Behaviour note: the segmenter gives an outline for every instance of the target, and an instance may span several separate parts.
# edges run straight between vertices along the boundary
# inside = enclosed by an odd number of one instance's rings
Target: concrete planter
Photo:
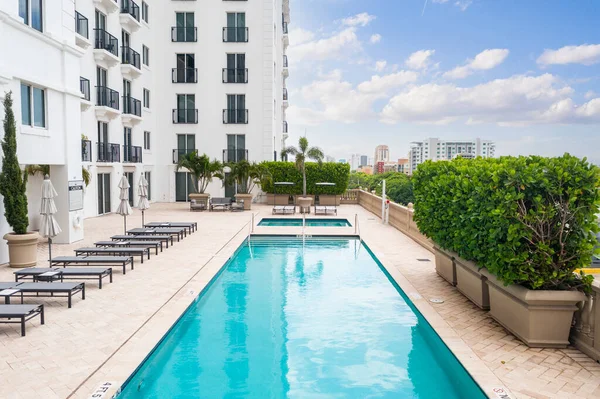
[[[275,205],[293,205],[293,202],[291,203],[290,204],[289,195],[283,194],[276,194],[278,195],[271,194],[267,194],[267,197],[266,204],[270,206]]]
[[[486,282],[487,278],[482,274],[479,267],[473,262],[467,261],[457,256],[455,257],[456,275],[457,282],[456,286],[458,290],[475,304],[482,309],[487,310],[490,308],[489,301],[489,289]]]
[[[577,309],[577,303],[585,300],[585,295],[581,292],[573,291],[532,290],[516,285],[505,286],[486,270],[482,270],[482,274],[486,277],[489,288],[490,302],[490,315],[499,323],[527,345],[531,347],[564,348],[569,344],[569,335],[574,313]]]
[[[312,204],[313,198],[311,197],[298,197],[297,200],[298,204],[300,208],[300,212],[302,213],[306,212],[310,213],[310,208]]]
[[[189,195],[189,199],[190,201],[195,200],[196,204],[196,206],[204,209],[208,209],[208,202],[210,195],[206,193],[190,193]]]
[[[339,206],[340,204],[340,196],[336,195],[329,195],[323,194],[318,196],[319,198],[319,205],[326,206]]]
[[[251,194],[239,194],[239,193],[235,195],[236,201],[243,200],[244,206],[244,210],[251,210],[251,206],[253,195]]]
[[[18,235],[14,233],[6,233],[3,238],[7,241],[9,250],[9,263],[11,268],[23,268],[35,266],[37,262],[37,250],[38,238],[39,236],[37,232],[30,232]]]
[[[457,279],[456,276],[456,268],[454,262],[454,254],[439,247],[440,246],[435,245],[434,248],[436,271],[439,275],[455,287]]]

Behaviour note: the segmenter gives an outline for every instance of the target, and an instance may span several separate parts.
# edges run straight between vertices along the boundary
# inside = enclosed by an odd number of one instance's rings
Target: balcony
[[[197,68],[172,68],[172,83],[197,83],[198,76],[197,72]]]
[[[75,32],[78,34],[75,36],[76,44],[86,50],[91,44],[89,37],[89,23],[88,19],[81,14],[75,10]]]
[[[288,24],[287,22],[283,22],[282,25],[283,34],[286,35],[289,33],[288,30]]]
[[[141,26],[140,17],[140,10],[138,5],[132,0],[122,0],[121,9],[119,18],[122,26],[134,32],[138,30]]]
[[[141,69],[140,58],[140,54],[131,48],[127,46],[122,46],[121,49],[121,71],[125,78],[134,79],[140,76],[142,72]]]
[[[172,42],[197,42],[197,27],[172,27],[171,34]]]
[[[248,150],[246,149],[229,148],[223,150],[223,163],[232,163],[244,160],[248,160]]]
[[[123,111],[121,117],[124,126],[128,127],[132,127],[140,122],[141,122],[141,107],[141,101],[130,96],[122,96],[123,106]]]
[[[223,27],[223,42],[248,42],[248,27]]]
[[[248,68],[243,69],[237,68],[223,68],[222,75],[223,83],[248,83]]]
[[[142,163],[142,147],[138,146],[133,146],[123,145],[123,162],[126,163]]]
[[[82,162],[92,162],[92,142],[89,140],[82,140]]]
[[[173,124],[198,124],[198,109],[173,109]]]
[[[283,22],[283,41],[284,51],[289,45],[288,24],[287,22]]]
[[[223,109],[223,124],[248,124],[248,109]]]
[[[97,63],[108,68],[115,66],[119,63],[118,50],[118,39],[103,29],[94,29],[95,33],[94,52],[94,57]]]
[[[120,146],[119,144],[99,142],[97,148],[97,162],[120,162]]]
[[[289,106],[288,97],[288,93],[287,88],[284,87],[283,90],[283,107],[286,108]]]
[[[287,55],[283,55],[283,64],[282,73],[285,78],[289,77],[288,61]]]
[[[107,122],[114,118],[120,114],[119,107],[119,94],[118,92],[107,87],[101,86],[96,86],[96,116],[100,121]]]
[[[80,81],[81,103],[81,109],[83,110],[87,110],[91,105],[90,98],[90,82],[87,78],[80,77]]]
[[[108,13],[111,13],[117,11],[119,7],[117,1],[118,0],[94,0],[92,1],[96,4],[104,7]]]
[[[282,132],[285,134],[289,133],[288,132],[288,123],[287,121],[283,121],[283,127]]]
[[[197,149],[174,149],[173,152],[173,164],[177,164],[181,158],[191,153],[193,153],[197,151]]]

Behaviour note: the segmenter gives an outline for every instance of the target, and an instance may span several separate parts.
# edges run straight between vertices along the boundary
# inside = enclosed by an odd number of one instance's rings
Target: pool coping
[[[86,384],[82,384],[69,398],[88,398],[92,392],[91,386],[97,387],[110,382],[110,387],[101,398],[115,398],[129,380],[155,350],[190,307],[195,302],[217,277],[248,237],[248,232],[243,227],[231,240],[205,263],[191,280],[185,283],[174,296],[112,354],[98,369],[91,373]],[[398,269],[369,244],[370,240],[360,237],[377,262],[383,267],[389,276],[410,300],[416,309],[423,317],[485,394],[491,398],[515,398],[499,379],[447,323]],[[328,238],[359,238],[354,234],[337,234],[313,235]],[[264,234],[264,236],[282,236],[298,235],[294,233],[280,233],[276,234]],[[252,235],[263,236],[254,232]]]

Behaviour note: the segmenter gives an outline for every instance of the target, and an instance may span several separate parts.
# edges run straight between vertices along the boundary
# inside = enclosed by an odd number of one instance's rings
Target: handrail
[[[355,235],[358,235],[359,239],[360,237],[360,229],[359,225],[358,214],[355,214]]]

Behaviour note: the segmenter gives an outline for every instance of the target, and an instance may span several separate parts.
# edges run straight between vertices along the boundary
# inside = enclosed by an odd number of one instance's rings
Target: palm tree
[[[295,156],[295,162],[296,166],[303,176],[303,195],[307,196],[306,181],[306,171],[305,164],[307,158],[314,160],[321,164],[324,157],[324,154],[320,148],[316,147],[309,147],[308,141],[306,137],[300,137],[298,145],[298,148],[292,147],[287,147],[282,150],[282,156],[289,155]]]
[[[192,183],[194,187],[194,191],[197,193],[203,194],[207,187],[214,177],[221,177],[223,166],[220,161],[215,160],[211,161],[209,157],[205,154],[199,156],[196,151],[181,156],[177,165],[177,170],[184,168],[188,170],[193,175]]]
[[[257,184],[262,186],[266,182],[270,181],[270,176],[266,167],[261,164],[251,163],[246,160],[242,160],[237,162],[226,164],[231,169],[227,176],[226,182],[229,184],[237,184],[237,194],[251,194],[254,188]]]

